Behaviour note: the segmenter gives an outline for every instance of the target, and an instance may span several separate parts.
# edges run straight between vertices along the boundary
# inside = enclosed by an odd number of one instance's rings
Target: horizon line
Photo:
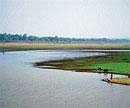
[[[130,39],[130,35],[129,38],[127,37],[119,37],[121,38],[113,37],[107,37],[108,35],[105,37],[106,36],[102,37],[98,36],[100,37],[91,37],[91,34],[90,36],[89,34],[90,37],[87,37],[87,34],[86,37],[77,37],[71,36],[69,37],[69,35],[63,35],[65,36],[61,35],[38,35],[23,33],[9,33],[3,32],[5,33],[0,33],[1,34],[5,34],[10,35],[8,34],[13,35],[22,35],[26,34],[28,36],[34,36],[39,38],[46,37],[52,37],[65,38],[70,38],[81,39]],[[76,35],[75,34],[75,36],[76,36]],[[110,36],[110,35],[109,34],[109,36]]]

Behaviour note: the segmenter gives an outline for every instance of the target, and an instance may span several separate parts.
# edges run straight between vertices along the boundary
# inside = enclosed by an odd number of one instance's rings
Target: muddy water
[[[20,51],[16,52],[8,52],[4,54],[0,53],[0,108],[129,108],[130,106],[130,86],[127,86],[115,84],[110,85],[100,80],[104,76],[100,74],[86,73],[76,73],[71,71],[67,71],[51,69],[42,69],[33,67],[31,63],[37,61],[43,61],[76,57],[92,56],[97,55],[101,55],[104,53],[90,52],[68,51]]]

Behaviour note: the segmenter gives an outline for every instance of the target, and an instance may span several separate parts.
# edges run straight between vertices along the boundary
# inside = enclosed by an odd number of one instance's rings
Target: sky
[[[13,34],[17,33],[19,34],[23,34],[25,33],[30,35],[45,36],[58,36],[67,37],[88,38],[130,38],[130,0],[0,0],[0,33],[9,33]]]

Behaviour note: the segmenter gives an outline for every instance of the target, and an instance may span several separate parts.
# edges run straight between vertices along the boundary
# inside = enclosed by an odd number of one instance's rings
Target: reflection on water
[[[58,70],[52,69],[44,69],[36,68],[32,67],[31,63],[37,61],[44,61],[58,59],[63,59],[67,57],[80,57],[96,55],[102,54],[104,53],[90,52],[86,52],[66,51],[21,51],[17,52],[6,52],[4,55],[0,53],[0,108],[129,108],[130,104],[130,88],[129,86],[119,85],[114,84],[110,85],[106,83],[101,81],[103,75],[101,74],[85,73],[77,73],[69,71]]]

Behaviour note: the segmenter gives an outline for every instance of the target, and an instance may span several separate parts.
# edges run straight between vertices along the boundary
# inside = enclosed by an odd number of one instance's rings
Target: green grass
[[[130,52],[124,52],[120,53],[112,53],[112,55],[100,57],[96,57],[82,58],[71,59],[58,61],[54,61],[46,62],[36,63],[36,65],[40,65],[55,66],[56,68],[68,70],[83,71],[88,71],[103,72],[103,70],[97,70],[99,67],[103,69],[108,69],[108,73],[126,74],[130,74]],[[130,45],[120,44],[112,44],[114,45],[108,44],[56,44],[52,43],[48,44],[42,43],[30,43],[26,44],[18,43],[14,45],[13,43],[3,43],[5,44],[0,44],[0,50],[2,51],[3,48],[8,51],[20,50],[48,50],[55,49],[66,50],[70,50],[75,49],[73,50],[88,49],[99,49],[97,50],[104,49],[130,49]]]
[[[130,52],[121,52],[119,53],[111,53],[110,55],[97,57],[90,57],[78,58],[65,60],[53,61],[45,62],[41,62],[34,64],[37,66],[43,66],[41,65],[48,66],[53,66],[57,68],[58,69],[68,70],[72,70],[84,72],[92,71],[100,73],[100,72],[104,72],[103,70],[106,69],[109,71],[107,73],[121,74],[124,75],[130,75]],[[102,70],[98,70],[98,68],[101,68]]]
[[[103,69],[108,69],[108,72],[113,73],[123,74],[127,74],[129,72],[130,74],[130,63],[124,62],[107,62],[109,63],[98,64],[94,64],[90,66],[86,67],[87,68],[96,70],[97,69],[100,67]]]

